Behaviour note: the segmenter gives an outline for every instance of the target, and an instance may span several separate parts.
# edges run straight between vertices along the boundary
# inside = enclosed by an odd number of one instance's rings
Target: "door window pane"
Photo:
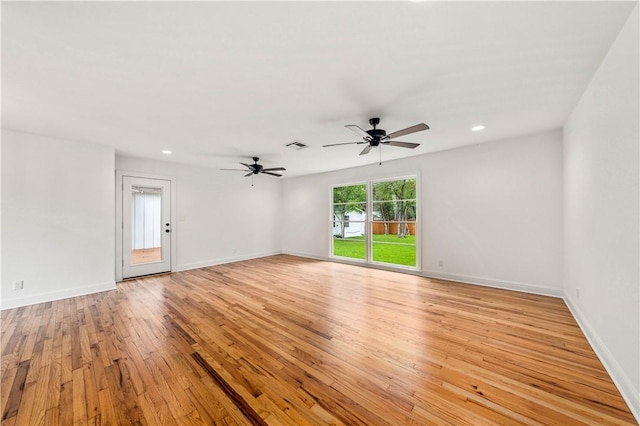
[[[372,216],[371,243],[372,260],[376,262],[413,267],[417,266],[416,259],[416,178],[376,182],[372,184]]]
[[[161,188],[151,188],[147,187],[133,186],[131,195],[132,221],[132,243],[131,264],[137,264],[155,262],[162,260],[161,233],[162,229],[161,218],[161,206],[162,192]]]
[[[402,224],[395,222],[384,223],[374,222],[372,234],[372,261],[412,267],[416,267],[416,247],[415,222],[407,222]],[[397,233],[398,227],[406,227],[404,237],[398,237]],[[389,229],[388,233],[383,232],[385,227]]]
[[[332,247],[332,256],[363,260],[366,259],[366,247],[367,213],[366,203],[367,197],[367,187],[364,185],[356,185],[336,187],[333,188],[333,205],[332,232],[333,236]]]
[[[366,240],[364,235],[343,238],[338,235],[334,235],[333,240],[333,255],[335,256],[362,260],[366,259]]]

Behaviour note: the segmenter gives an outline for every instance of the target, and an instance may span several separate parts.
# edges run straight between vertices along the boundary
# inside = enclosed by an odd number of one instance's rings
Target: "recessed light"
[[[161,152],[164,154],[168,155],[172,154],[172,151],[168,150],[162,150]]]
[[[486,128],[485,127],[484,125],[477,125],[471,128],[472,131],[480,131]]]

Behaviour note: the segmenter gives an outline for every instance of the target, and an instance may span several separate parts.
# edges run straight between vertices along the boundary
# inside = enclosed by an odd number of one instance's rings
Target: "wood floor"
[[[132,249],[131,263],[134,264],[153,262],[157,262],[162,260],[161,247],[153,247],[155,248],[139,249]]]
[[[1,403],[3,425],[255,424],[482,425],[537,424],[563,425],[580,424],[602,425],[637,424],[561,299],[426,279],[420,277],[283,255],[124,282],[113,291],[2,311]]]

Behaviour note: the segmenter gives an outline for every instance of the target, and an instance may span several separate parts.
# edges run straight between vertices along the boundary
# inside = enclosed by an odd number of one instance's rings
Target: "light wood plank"
[[[246,424],[495,425],[518,424],[596,424],[629,425],[637,424],[616,388],[561,299],[430,279],[409,275],[281,255],[118,283],[117,290],[2,311],[1,403],[3,424]]]

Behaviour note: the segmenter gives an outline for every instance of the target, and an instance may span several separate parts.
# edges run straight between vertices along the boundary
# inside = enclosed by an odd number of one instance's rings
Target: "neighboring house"
[[[346,214],[343,221],[341,223],[339,215],[334,215],[333,235],[339,237],[343,237],[345,238],[361,236],[365,235],[366,225],[366,213],[362,212],[352,211]],[[342,228],[344,225],[344,234]]]

